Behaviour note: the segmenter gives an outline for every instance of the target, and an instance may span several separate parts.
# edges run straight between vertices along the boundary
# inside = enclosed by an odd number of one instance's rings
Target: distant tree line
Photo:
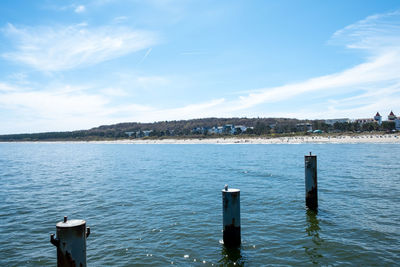
[[[134,122],[128,123],[122,123],[111,125],[105,125],[86,130],[62,132],[52,132],[25,134],[18,134],[0,135],[0,141],[40,141],[45,140],[49,141],[66,140],[111,140],[127,138],[129,132],[134,133],[139,132],[150,131],[149,137],[156,137],[173,136],[178,137],[182,136],[187,137],[193,137],[206,136],[210,135],[206,130],[201,133],[192,130],[199,128],[211,129],[209,128],[227,125],[242,125],[247,127],[246,132],[238,131],[234,134],[255,135],[284,134],[287,133],[298,133],[307,134],[307,128],[298,126],[306,124],[311,126],[314,130],[318,129],[325,132],[354,132],[377,131],[392,131],[395,127],[393,122],[384,121],[381,126],[376,123],[370,123],[360,124],[355,122],[349,123],[336,123],[333,125],[326,124],[323,120],[303,120],[284,118],[205,118],[201,119],[170,121],[162,121],[151,123],[138,123]],[[132,135],[131,138],[136,138],[136,135]],[[222,133],[226,135],[229,133]]]
[[[343,123],[337,122],[332,125],[327,124],[323,121],[319,121],[317,120],[312,122],[313,129],[319,129],[325,132],[362,132],[381,131],[385,131],[385,132],[394,130],[395,128],[395,123],[392,121],[383,121],[381,125],[375,122],[370,122],[361,124],[357,122],[348,122],[350,123],[345,122]]]

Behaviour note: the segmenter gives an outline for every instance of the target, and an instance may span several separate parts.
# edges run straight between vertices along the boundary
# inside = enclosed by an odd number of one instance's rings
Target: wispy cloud
[[[208,53],[205,51],[198,50],[194,50],[192,51],[184,51],[179,54],[183,56],[199,55],[204,55]]]
[[[144,60],[148,57],[152,50],[152,48],[149,48],[146,52],[145,54],[139,62],[138,65],[140,65],[143,61],[144,63]]]
[[[11,92],[16,91],[19,89],[16,87],[5,83],[1,83],[0,81],[0,92]]]
[[[157,42],[157,38],[154,33],[145,31],[138,31],[125,27],[99,27],[95,28],[82,24],[67,26],[41,27],[19,27],[9,24],[3,30],[4,34],[12,40],[16,45],[14,51],[5,53],[2,55],[5,59],[27,65],[33,68],[43,71],[55,71],[66,70],[84,66],[89,66],[147,48]]]
[[[363,105],[368,108],[383,109],[384,105],[395,106],[398,98],[394,96],[400,93],[400,11],[371,16],[365,19],[336,32],[332,37],[331,43],[338,44],[344,44],[347,48],[361,50],[366,52],[365,62],[353,67],[340,72],[323,76],[312,78],[303,82],[291,84],[270,88],[259,89],[254,93],[242,96],[228,104],[232,112],[236,111],[249,109],[262,104],[275,103],[280,103],[301,96],[312,96],[329,92],[334,95],[353,92],[362,90],[367,93],[358,96],[357,102],[364,98]],[[345,110],[338,104],[336,104],[337,109],[331,108],[336,111],[330,115],[338,114],[340,110]],[[348,113],[348,116],[361,113],[361,109],[356,113]],[[346,110],[344,113],[353,110]],[[376,105],[378,103],[383,106]]]
[[[201,118],[215,116],[216,110],[220,110],[226,99],[220,98],[222,99],[212,99],[212,100],[200,103],[186,105],[182,107],[165,109],[157,110],[153,110],[147,114],[144,114],[147,121],[168,120],[184,119]],[[220,114],[222,113],[216,112]]]
[[[77,6],[74,10],[75,13],[81,13],[85,11],[86,9],[84,5],[81,5]]]
[[[82,13],[86,11],[86,6],[84,5],[74,4],[76,3],[65,5],[61,5],[51,2],[47,3],[41,8],[48,9],[55,11],[72,11],[76,13]]]
[[[350,117],[364,116],[377,111],[395,108],[400,102],[400,11],[371,16],[363,20],[336,32],[332,35],[331,43],[342,44],[347,48],[366,52],[365,62],[340,72],[312,78],[301,82],[274,87],[257,89],[237,98],[221,101],[216,105],[207,106],[204,110],[197,109],[198,114],[213,116],[272,116],[306,118],[325,118],[341,116]],[[299,103],[283,110],[269,109],[268,105],[292,102],[300,98],[304,99],[304,103]],[[317,96],[323,96],[319,103],[311,103]],[[178,109],[172,109],[161,114],[168,114]],[[257,108],[263,105],[262,112]],[[209,101],[214,104],[214,99]]]
[[[391,52],[383,54],[372,60],[339,73],[313,78],[303,82],[272,88],[268,88],[259,93],[252,93],[246,96],[241,96],[235,105],[235,109],[244,109],[265,103],[271,103],[283,101],[303,94],[308,94],[328,90],[335,90],[336,94],[344,91],[349,92],[353,86],[356,90],[361,86],[366,90],[380,90],[381,82],[394,81],[392,82],[400,81],[400,54],[396,52]]]
[[[210,116],[214,110],[212,109],[219,106],[224,102],[224,99],[217,99],[202,103],[192,104],[176,108],[158,108],[153,106],[135,103],[123,104],[116,104],[113,100],[114,98],[127,95],[127,92],[119,88],[105,88],[96,92],[89,92],[90,88],[78,86],[72,86],[68,85],[59,87],[53,86],[41,91],[36,88],[24,88],[4,83],[0,83],[0,106],[2,111],[12,110],[16,114],[24,114],[25,120],[17,121],[10,121],[8,126],[4,123],[4,127],[0,130],[0,134],[9,133],[14,133],[17,131],[29,132],[29,130],[18,130],[27,128],[26,120],[35,120],[40,126],[36,127],[34,131],[61,131],[93,127],[107,123],[117,123],[123,121],[139,121],[146,122],[164,119],[172,120],[178,118],[186,118]],[[14,130],[6,132],[8,128]]]
[[[112,105],[112,98],[103,92],[99,93],[89,93],[85,87],[68,86],[54,87],[40,91],[35,88],[23,88],[4,83],[0,83],[0,105],[2,112],[12,111],[13,117],[23,116],[24,120],[9,120],[5,118],[0,134],[22,132],[30,132],[28,121],[34,121],[35,126],[33,132],[42,131],[60,131],[92,127],[107,123],[115,123],[127,118],[127,114],[138,114],[153,109],[147,106],[138,104],[120,105]],[[108,89],[109,93],[116,95],[117,90]]]
[[[209,100],[194,101],[184,106],[162,108],[149,103],[143,104],[133,100],[128,104],[113,102],[113,98],[124,96],[129,93],[128,88],[155,88],[180,82],[175,80],[172,82],[164,76],[123,74],[116,80],[127,81],[122,88],[111,86],[94,90],[83,87],[66,86],[40,91],[33,88],[29,89],[6,83],[0,83],[0,108],[5,109],[14,109],[41,119],[42,130],[69,130],[125,121],[150,121],[184,119],[217,116],[246,116],[250,117],[267,116],[304,118],[363,117],[377,111],[386,112],[400,107],[400,11],[386,14],[374,15],[334,33],[330,43],[342,44],[351,51],[363,51],[365,56],[364,62],[342,71],[308,79],[301,82],[274,87],[268,87],[241,94],[215,98],[211,96]],[[142,49],[147,49],[142,61],[149,56],[155,39],[153,34],[137,32],[124,28],[113,29],[109,28],[101,28],[91,29],[85,26],[78,26],[43,28],[43,33],[37,28],[18,28],[10,24],[4,31],[19,43],[16,51],[8,53],[5,57],[11,60],[14,55],[17,61],[45,71],[61,70],[93,64]]]
[[[119,16],[117,17],[116,17],[113,19],[114,23],[121,23],[129,19],[128,18],[127,16]]]
[[[366,18],[335,32],[330,41],[333,44],[342,44],[351,49],[358,49],[365,50],[372,54],[381,53],[388,50],[399,50],[400,30],[400,10],[382,14],[373,15]]]
[[[103,95],[110,96],[114,96],[119,97],[126,96],[129,94],[126,91],[120,88],[105,88],[100,91]]]

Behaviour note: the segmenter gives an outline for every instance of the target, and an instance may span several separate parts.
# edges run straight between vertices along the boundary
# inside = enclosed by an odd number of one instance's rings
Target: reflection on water
[[[90,266],[203,266],[254,266],[307,266],[311,265],[378,266],[399,266],[400,220],[400,144],[364,144],[344,145],[340,144],[270,145],[138,145],[80,143],[0,143],[0,266],[56,266],[56,250],[50,245],[48,233],[54,233],[56,224],[64,215],[85,220],[93,232],[87,241],[87,261]],[[242,190],[242,225],[246,227],[242,235],[245,241],[239,250],[227,250],[216,240],[222,238],[221,186],[228,183]],[[304,209],[304,177],[303,155],[309,151],[321,156],[320,177],[323,181],[323,202],[317,215]]]
[[[324,241],[319,235],[319,231],[321,230],[319,226],[319,221],[317,217],[317,211],[309,210],[307,208],[306,215],[307,226],[306,231],[308,236],[312,238],[311,241],[313,241],[305,244],[307,245],[304,246],[306,254],[308,255],[310,259],[313,264],[317,264],[319,263],[319,259],[323,257],[320,253],[320,249]]]
[[[234,248],[230,248],[223,246],[222,247],[222,252],[221,250],[222,257],[219,261],[220,265],[223,266],[245,266],[245,262],[244,259],[241,254],[241,247]]]

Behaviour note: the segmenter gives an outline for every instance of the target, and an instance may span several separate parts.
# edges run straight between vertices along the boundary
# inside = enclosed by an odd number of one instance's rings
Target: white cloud
[[[0,102],[3,108],[7,108],[11,109],[16,107],[20,110],[24,110],[28,112],[33,112],[42,118],[58,120],[66,116],[80,116],[83,114],[91,114],[95,113],[99,114],[103,114],[102,108],[108,101],[103,97],[95,95],[81,94],[68,94],[56,92],[39,92],[31,91],[29,92],[15,92],[1,95]]]
[[[24,132],[53,131],[63,131],[81,129],[85,129],[108,123],[116,123],[126,121],[137,121],[148,122],[163,119],[172,120],[178,118],[185,119],[210,116],[216,107],[220,106],[224,101],[224,99],[218,99],[203,103],[193,104],[178,108],[170,108],[162,109],[147,105],[133,103],[127,104],[115,104],[112,97],[119,96],[123,96],[126,92],[117,88],[105,88],[97,93],[86,93],[90,90],[86,87],[66,86],[49,88],[43,91],[38,91],[33,88],[21,88],[8,84],[0,83],[0,106],[2,111],[11,111],[15,118],[18,114],[24,118],[23,120],[3,122],[5,126],[1,129],[0,134]],[[26,121],[34,121],[38,124],[30,126]]]
[[[149,48],[146,52],[142,59],[139,61],[138,65],[142,63],[143,61],[144,63],[144,60],[148,57],[152,50],[152,48]]]
[[[30,66],[31,67],[43,71],[57,71],[92,65],[138,51],[144,49],[148,48],[156,43],[156,37],[154,33],[143,31],[135,31],[129,28],[123,27],[105,27],[91,28],[83,24],[69,26],[39,27],[17,27],[10,24],[2,30],[6,35],[14,41],[17,45],[14,51],[3,54],[3,58]]]
[[[271,103],[283,101],[303,94],[308,94],[320,91],[330,90],[334,90],[338,93],[351,90],[349,87],[359,88],[360,86],[367,90],[380,90],[381,82],[395,82],[400,81],[400,55],[397,51],[383,54],[371,61],[359,65],[339,73],[313,78],[303,82],[261,90],[261,93],[252,93],[246,96],[241,96],[234,106],[235,110],[250,108],[257,105],[265,103]]]
[[[81,13],[85,11],[85,6],[84,5],[80,5],[76,7],[74,11],[76,13]]]
[[[135,85],[142,88],[152,88],[158,86],[163,86],[169,84],[170,82],[168,79],[168,78],[161,76],[140,76],[135,78]]]
[[[0,81],[0,92],[12,92],[17,90],[18,89],[14,86],[8,85],[10,84],[2,83]]]
[[[219,110],[226,100],[222,98],[220,99],[214,99],[206,102],[187,105],[182,107],[158,110],[154,110],[148,114],[144,114],[147,121],[168,120],[184,119],[199,118],[209,117],[215,115],[217,110]]]
[[[119,16],[117,17],[116,17],[113,19],[114,23],[121,23],[129,19],[128,18],[127,16]]]
[[[103,95],[112,96],[118,96],[116,97],[122,96],[126,96],[129,94],[126,91],[120,88],[104,88],[106,89],[102,89],[101,92]]]
[[[38,91],[32,88],[21,88],[6,84],[0,83],[0,110],[5,114],[11,114],[4,118],[2,127],[0,134],[28,132],[51,131],[63,131],[81,129],[85,129],[109,123],[117,123],[128,119],[131,114],[141,114],[153,108],[143,105],[136,104],[122,105],[111,105],[111,99],[107,95],[96,93],[84,93],[88,89],[83,87],[66,86],[43,91]]]
[[[358,114],[363,110],[374,107],[376,109],[368,112],[373,112],[377,109],[383,109],[384,105],[395,106],[397,98],[393,96],[400,92],[400,11],[390,13],[371,16],[361,21],[349,26],[335,33],[332,38],[332,43],[345,43],[347,48],[361,50],[367,52],[366,61],[363,63],[338,73],[312,78],[306,81],[277,87],[260,89],[255,93],[251,93],[229,103],[227,109],[233,112],[248,110],[258,105],[272,103],[280,103],[301,96],[311,96],[329,91],[334,95],[346,93],[351,93],[361,89],[367,93],[360,96],[358,100],[365,99],[364,103],[365,109],[356,109],[357,113],[348,113],[347,116]],[[336,105],[338,109],[330,108],[338,114],[340,113],[340,105]],[[352,112],[355,110],[347,109],[341,113]],[[335,113],[330,113],[333,117]]]
[[[373,15],[335,32],[330,42],[334,44],[344,44],[347,48],[367,50],[370,54],[375,54],[394,49],[398,50],[400,37],[399,35],[400,31],[400,11],[396,11],[388,13]]]
[[[118,80],[127,81],[129,86],[101,88],[95,93],[88,93],[90,88],[69,86],[43,91],[29,90],[5,83],[0,83],[0,108],[9,110],[14,109],[39,119],[43,125],[42,130],[70,130],[126,121],[136,121],[149,122],[153,121],[198,118],[215,116],[219,117],[242,116],[254,117],[263,116],[304,118],[369,117],[378,110],[383,115],[393,108],[395,113],[399,113],[400,92],[400,12],[372,16],[336,32],[332,38],[332,42],[343,42],[348,49],[367,52],[363,63],[339,72],[309,79],[301,82],[270,88],[264,88],[242,96],[228,99],[221,98],[189,104],[182,107],[161,108],[145,104],[132,103],[128,104],[116,104],[112,102],[114,97],[124,96],[128,93],[127,88],[153,88],[176,83],[162,76],[138,76],[131,73],[121,74]],[[116,33],[107,28],[88,29],[84,26],[71,26],[69,30],[58,28],[57,34],[46,28],[43,34],[22,29],[9,25],[6,31],[21,41],[15,55],[26,55],[31,65],[43,70],[57,70],[86,65],[105,60],[140,49],[148,49],[144,57],[151,52],[150,44],[153,39],[143,41],[139,47],[132,37],[117,37],[135,35],[128,30],[122,29]],[[79,40],[83,42],[83,47],[56,42],[60,30],[65,41],[69,41],[73,44]],[[45,36],[61,45],[60,49],[43,41]],[[108,39],[96,49],[95,40]],[[271,109],[270,105],[286,105],[285,108]],[[122,39],[121,50],[118,50],[118,38]],[[67,39],[68,31],[72,33],[73,37]],[[52,67],[40,68],[45,63]],[[45,52],[48,47],[54,51]],[[88,40],[81,36],[89,36]],[[34,34],[38,33],[37,41]],[[41,42],[46,49],[41,48]],[[61,65],[56,64],[60,59]]]

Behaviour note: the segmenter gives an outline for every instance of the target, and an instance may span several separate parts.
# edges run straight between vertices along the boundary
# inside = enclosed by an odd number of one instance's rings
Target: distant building
[[[222,134],[223,130],[223,127],[219,127],[215,126],[213,127],[209,129],[208,128],[208,133],[211,134]]]
[[[226,124],[228,125],[224,125],[223,128],[223,133],[228,134],[232,134],[234,133],[234,129],[235,129],[233,124]]]
[[[207,127],[199,127],[192,129],[191,133],[192,132],[194,134],[204,134],[210,131],[209,130]]]
[[[144,136],[148,137],[149,136],[152,131],[153,133],[153,130],[144,130],[143,132]]]
[[[136,133],[134,132],[125,132],[126,136],[127,134],[129,138],[130,137],[134,134]]]
[[[135,133],[136,137],[137,138],[148,137],[153,130],[146,130],[142,131],[140,130]]]
[[[362,119],[357,119],[353,122],[361,124],[370,123],[374,123],[376,122],[374,118],[366,118]]]
[[[296,127],[298,131],[301,131],[308,132],[312,131],[312,124],[310,123],[298,123],[300,124],[296,124]]]
[[[216,127],[218,126],[215,126],[206,130],[209,134],[232,134],[230,135],[244,133],[248,128],[248,127],[241,125],[236,126],[232,124],[227,124],[227,125]]]
[[[234,127],[235,131],[235,133],[239,131],[240,128],[240,132],[243,133],[247,130],[247,127],[242,125],[239,125]]]
[[[382,117],[379,113],[378,111],[374,117],[374,119],[380,126],[382,123]]]
[[[395,128],[396,130],[400,131],[400,117],[399,117],[395,119]]]
[[[325,123],[329,125],[334,125],[336,123],[350,123],[350,119],[346,118],[342,118],[338,119],[329,119],[325,120]]]
[[[388,116],[388,120],[390,121],[394,121],[396,118],[395,114],[394,114],[392,110]]]

